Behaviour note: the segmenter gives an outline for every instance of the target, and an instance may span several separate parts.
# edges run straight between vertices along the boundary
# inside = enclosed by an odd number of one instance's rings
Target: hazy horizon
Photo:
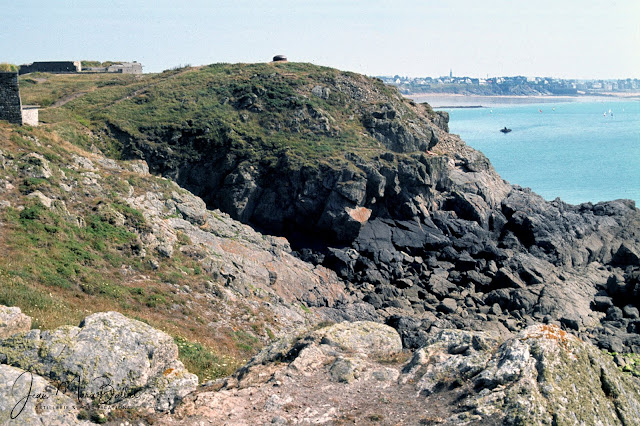
[[[276,54],[286,54],[292,62],[308,62],[371,75],[399,75],[411,77],[448,76],[450,68],[456,76],[481,77],[506,76],[549,77],[569,79],[615,79],[640,78],[640,1],[624,0],[608,3],[572,0],[560,2],[548,0],[526,3],[503,0],[480,3],[464,0],[452,2],[375,0],[368,2],[325,0],[308,1],[282,0],[270,2],[196,0],[180,4],[167,0],[146,1],[33,0],[27,9],[16,1],[4,6],[0,22],[0,61],[18,64],[50,60],[117,60],[142,62],[145,72],[156,72],[182,65],[201,65],[223,62],[267,62]]]

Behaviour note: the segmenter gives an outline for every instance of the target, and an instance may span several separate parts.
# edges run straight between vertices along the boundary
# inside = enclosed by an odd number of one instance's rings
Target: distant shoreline
[[[569,102],[593,102],[609,100],[640,100],[640,92],[608,92],[596,95],[578,95],[574,96],[560,95],[535,95],[531,96],[521,95],[470,95],[446,93],[421,93],[406,95],[404,96],[417,102],[426,102],[435,108],[476,108],[489,107],[501,105],[510,105],[540,103]]]

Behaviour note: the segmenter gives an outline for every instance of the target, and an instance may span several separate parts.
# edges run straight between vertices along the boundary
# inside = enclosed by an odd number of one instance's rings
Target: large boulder
[[[331,346],[337,347],[345,351],[359,353],[365,355],[369,355],[386,356],[396,354],[402,351],[402,342],[398,333],[392,328],[386,325],[369,321],[358,321],[351,323],[344,322],[332,326],[322,330],[320,334],[322,335],[321,343]]]
[[[181,362],[177,360],[178,348],[170,336],[139,321],[132,320],[117,312],[95,313],[83,320],[79,327],[66,326],[50,331],[32,330],[28,332],[14,335],[0,343],[0,358],[4,358],[3,362],[60,382],[64,388],[76,392],[83,401],[110,404],[118,403],[119,407],[135,407],[163,411],[171,410],[187,394],[196,389],[198,381],[197,377],[186,370]]]

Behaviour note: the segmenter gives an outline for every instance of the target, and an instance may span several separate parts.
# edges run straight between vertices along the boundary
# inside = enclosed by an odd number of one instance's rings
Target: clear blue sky
[[[417,0],[269,0],[265,1],[223,0],[1,0],[0,31],[0,61],[20,64],[43,60],[136,60],[143,63],[145,72],[157,72],[179,65],[199,65],[220,62],[263,62],[278,54],[284,54],[294,61],[309,62],[372,75],[447,76],[451,68],[457,76],[516,75],[574,78],[640,78],[640,0],[539,0],[535,1]]]

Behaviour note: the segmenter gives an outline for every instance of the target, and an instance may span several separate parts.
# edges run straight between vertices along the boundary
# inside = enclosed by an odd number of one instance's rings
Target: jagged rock
[[[90,314],[78,327],[64,326],[52,331],[33,330],[12,336],[0,342],[0,354],[4,355],[7,364],[27,369],[42,376],[60,381],[69,389],[80,392],[80,399],[93,401],[100,397],[99,402],[109,404],[118,403],[123,406],[165,411],[173,409],[185,395],[196,389],[198,378],[188,372],[177,358],[178,348],[171,337],[141,322],[129,319],[116,312]],[[107,395],[103,394],[104,389],[113,390]]]
[[[29,331],[31,327],[31,317],[28,316],[22,313],[20,307],[9,307],[0,305],[0,340],[7,338],[14,334]]]
[[[40,191],[36,190],[28,195],[28,199],[29,198],[37,199],[44,207],[51,208],[52,203],[52,199],[46,196]]]
[[[188,221],[196,225],[201,225],[205,223],[207,218],[207,211],[205,203],[200,198],[188,193],[179,193],[174,191],[172,194],[172,199],[175,203],[176,208],[184,217]]]
[[[480,422],[485,419],[501,419],[503,424],[551,424],[555,423],[580,424],[633,424],[640,414],[639,380],[620,372],[612,360],[593,346],[551,325],[536,325],[525,330],[496,348],[499,341],[480,332],[454,331],[445,330],[434,336],[424,347],[417,351],[405,369],[401,380],[407,382],[413,380],[424,395],[451,393],[464,400],[458,413],[452,413],[446,423]]]

